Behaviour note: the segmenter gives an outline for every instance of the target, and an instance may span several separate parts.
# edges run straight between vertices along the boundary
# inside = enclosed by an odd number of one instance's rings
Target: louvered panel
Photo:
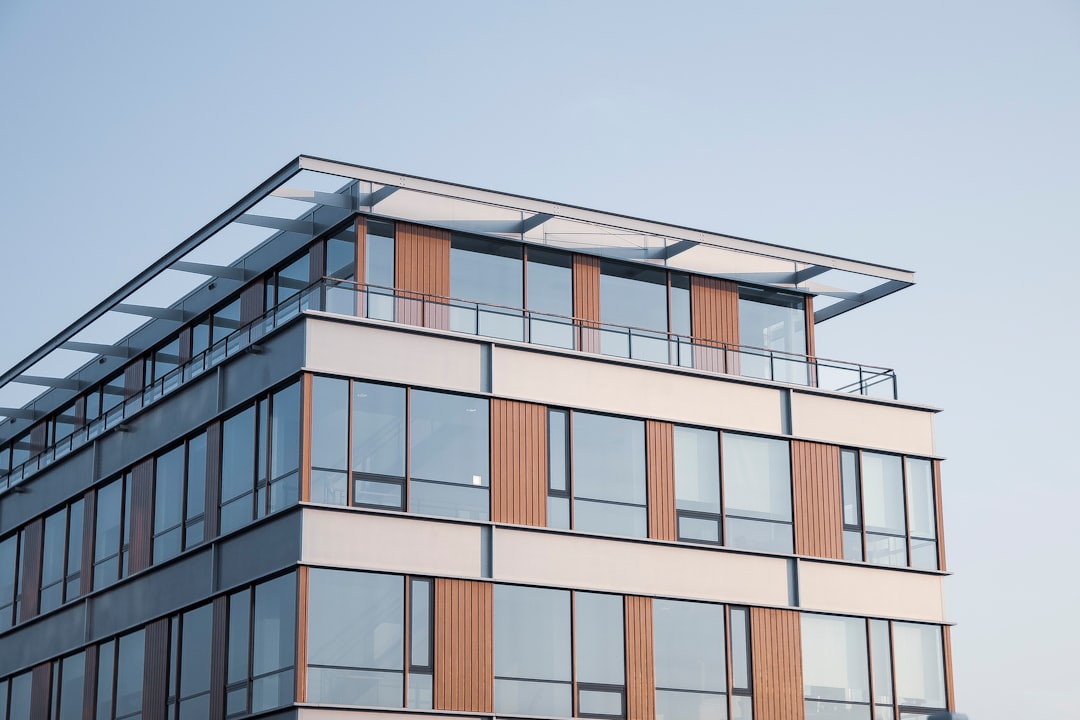
[[[442,298],[448,297],[450,292],[450,231],[400,222],[396,224],[395,243],[395,286],[400,292],[397,304],[397,318],[399,322],[443,329],[448,328],[449,310]]]
[[[675,497],[674,458],[674,426],[670,423],[650,420],[646,422],[647,458],[648,533],[650,538],[673,541],[677,539],[677,523]]]
[[[795,550],[797,554],[836,559],[843,559],[843,546],[842,485],[840,471],[840,454],[838,446],[794,440],[791,444],[795,535]]]
[[[38,518],[27,525],[22,535],[21,560],[20,570],[22,581],[21,604],[19,615],[20,622],[26,621],[37,615],[40,607],[39,600],[42,566],[43,518]]]
[[[598,257],[576,254],[572,257],[573,303],[573,315],[579,326],[577,332],[577,349],[587,352],[600,352],[599,322],[601,318],[600,293],[600,261]]]
[[[759,608],[750,608],[754,710],[755,720],[805,720],[803,693],[800,623],[799,615],[796,611]]]
[[[626,674],[627,716],[628,720],[652,720],[655,715],[655,679],[653,635],[652,597],[626,596],[624,606],[626,649]]]
[[[132,469],[130,490],[131,494],[131,507],[129,540],[128,573],[134,573],[149,567],[152,559],[153,503],[154,460],[150,458],[139,463]]]
[[[143,673],[142,720],[165,720],[168,694],[169,648],[169,620],[164,618],[146,625]]]
[[[437,578],[435,582],[435,652],[434,707],[438,710],[452,710],[468,712],[493,712],[493,627],[492,584],[483,582]]]
[[[546,527],[547,473],[547,408],[537,404],[498,399],[493,399],[491,403],[492,459],[492,521]]]

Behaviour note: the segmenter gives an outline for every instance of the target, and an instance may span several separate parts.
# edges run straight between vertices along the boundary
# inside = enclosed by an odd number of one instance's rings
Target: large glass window
[[[97,490],[93,586],[95,590],[105,587],[127,574],[130,521],[130,474],[126,474]]]
[[[140,717],[142,706],[143,672],[145,637],[143,629],[100,644],[98,651],[97,680],[97,720],[118,720]]]
[[[368,285],[366,313],[368,317],[383,320],[393,320],[395,316],[394,288],[395,284],[395,227],[393,223],[367,217],[365,221],[366,234],[365,239],[365,268],[364,281]]]
[[[790,451],[787,441],[724,432],[722,437],[725,516],[728,546],[767,552],[793,553]]]
[[[80,652],[64,658],[54,665],[54,681],[56,685],[56,720],[83,720],[83,703],[85,672],[85,652]]]
[[[18,573],[18,534],[13,534],[0,541],[0,632],[9,628],[15,623],[14,609],[15,605],[16,579]]]
[[[568,320],[573,314],[572,258],[571,254],[532,247],[527,248],[527,294],[526,305],[530,312],[529,331],[529,342],[570,349],[574,348],[574,333],[572,321]]]
[[[325,294],[324,309],[329,312],[351,315],[356,314],[358,296],[355,285],[357,266],[356,224],[350,223],[347,227],[326,241],[325,250],[325,276],[344,281],[340,285],[328,287]]]
[[[940,626],[893,622],[893,632],[895,675],[895,690],[898,705],[903,709],[927,708],[944,709],[946,705],[943,656],[942,630]]]
[[[39,602],[39,612],[43,613],[60,606],[63,601],[65,553],[66,548],[67,508],[62,509],[46,517],[44,521],[44,533],[42,550],[41,579]]]
[[[489,518],[489,412],[487,399],[417,390],[411,391],[409,420],[411,475],[409,505],[412,512],[485,520]]]
[[[719,448],[719,437],[716,431],[678,426],[674,427],[674,459],[676,506],[678,518],[678,539],[701,542],[722,543],[721,522],[721,498]]]
[[[938,570],[935,485],[931,460],[845,449],[841,451],[841,463],[844,509],[844,537],[845,559],[866,561],[870,563]]]
[[[348,411],[349,395],[348,390],[349,380],[317,376],[312,379],[311,394],[312,415],[311,424],[311,497],[314,502],[339,505],[347,504],[347,475],[349,422]]]
[[[30,720],[31,697],[32,689],[32,672],[29,671],[13,677],[9,680],[10,692],[8,712],[10,720]]]
[[[494,710],[499,713],[562,717],[572,716],[571,604],[569,591],[527,587],[496,585],[494,589]]]
[[[210,688],[212,605],[205,605],[172,618],[173,655],[171,661],[169,684],[169,718],[177,717],[181,720],[209,717]],[[178,715],[174,715],[173,707],[177,707]]]
[[[865,619],[809,614],[801,615],[804,695],[806,699],[806,717],[824,720],[870,720],[871,715],[866,626]]]
[[[575,596],[575,664],[579,714],[583,716],[625,718],[625,670],[623,596],[576,591]]]
[[[657,720],[681,720],[688,718],[725,717],[727,713],[727,673],[724,606],[711,604],[655,599],[653,603],[654,652]]]
[[[551,409],[548,413],[548,461],[549,485],[547,505],[547,523],[550,528],[571,529],[570,512],[570,454],[569,411]]]
[[[352,444],[351,442],[354,502],[359,505],[404,509],[404,489],[406,442],[406,390],[399,387],[354,381],[352,387]]]
[[[667,363],[669,358],[667,335],[668,326],[667,275],[665,271],[640,265],[602,261],[600,270],[601,342],[601,353],[611,355]]]
[[[250,407],[225,420],[222,426],[222,449],[220,525],[222,534],[252,521],[254,506],[254,476],[256,464],[256,407]]]
[[[185,445],[181,445],[157,457],[155,461],[153,559],[155,563],[178,554],[182,550],[184,510],[184,473]]]
[[[740,287],[738,308],[740,336],[740,344],[749,348],[740,353],[740,375],[806,385],[808,381],[806,360],[796,356],[805,356],[807,350],[806,335],[805,300],[799,295],[757,288]]]
[[[294,672],[296,648],[296,575],[288,574],[231,595],[228,602],[229,621],[227,658],[226,713],[229,717],[250,712],[260,712],[291,703],[294,696]]]
[[[645,446],[644,421],[575,411],[572,416],[573,439],[572,452],[573,529],[608,534],[647,537]]]
[[[453,302],[450,311],[450,328],[461,332],[520,341],[524,339],[522,312],[515,309],[523,307],[523,279],[522,246],[516,243],[507,243],[469,236],[453,235],[451,244],[450,277],[451,297],[470,302]]]

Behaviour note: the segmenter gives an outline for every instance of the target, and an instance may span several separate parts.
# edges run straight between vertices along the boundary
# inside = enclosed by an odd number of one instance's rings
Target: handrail
[[[897,398],[895,371],[884,368],[698,338],[665,331],[613,324],[507,306],[326,277],[314,282],[152,382],[131,397],[105,410],[79,428],[0,477],[0,493],[106,432],[121,428],[129,417],[254,344],[307,309],[453,331],[677,366],[708,372],[790,383],[870,396],[872,390],[885,386],[885,397]],[[484,331],[482,319],[488,315],[522,322],[518,337]],[[537,339],[536,323],[569,329],[570,339]],[[335,293],[349,293],[354,301],[347,304],[331,301]],[[823,384],[823,378],[835,375],[844,382]],[[471,326],[462,322],[461,312],[472,313]]]

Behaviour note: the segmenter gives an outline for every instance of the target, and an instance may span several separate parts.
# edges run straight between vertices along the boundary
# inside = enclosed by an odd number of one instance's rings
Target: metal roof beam
[[[188,319],[188,314],[181,310],[176,308],[164,308],[149,306],[121,303],[112,308],[112,311],[116,312],[147,317],[157,319],[169,320],[179,322],[184,322]]]
[[[519,234],[525,234],[548,221],[554,217],[552,214],[546,213],[536,213],[522,220],[520,226]]]
[[[60,345],[59,349],[123,358],[129,358],[134,356],[140,352],[124,346],[72,341],[67,341]]]
[[[40,376],[20,375],[12,380],[12,382],[23,384],[55,388],[78,391],[85,389],[88,385],[75,379],[65,378],[57,378]]]
[[[178,261],[169,266],[172,270],[213,277],[245,281],[254,277],[254,272],[243,268],[185,261]]]
[[[45,415],[42,412],[24,408],[14,408],[0,407],[0,416],[8,418],[13,418],[31,420],[36,420]]]
[[[355,210],[356,202],[353,196],[309,190],[300,188],[282,187],[270,192],[271,196],[343,208],[347,210]]]
[[[360,196],[358,203],[361,206],[372,208],[376,205],[384,200],[394,193],[399,189],[397,186],[389,185],[385,185],[381,188],[371,193]]]
[[[794,273],[793,280],[795,284],[800,284],[808,280],[828,272],[834,268],[820,265],[814,265]]]
[[[908,287],[913,283],[892,280],[870,289],[862,293],[822,293],[836,297],[845,297],[840,301],[814,312],[814,322],[819,323],[870,302]]]
[[[235,219],[238,223],[288,232],[294,232],[309,235],[313,233],[314,223],[310,220],[301,220],[246,213]]]
[[[686,240],[681,240],[665,247],[663,255],[664,259],[669,259],[677,255],[687,251],[699,245],[698,241]]]

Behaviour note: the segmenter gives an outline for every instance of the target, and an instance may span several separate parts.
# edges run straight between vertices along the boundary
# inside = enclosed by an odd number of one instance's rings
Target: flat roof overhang
[[[763,285],[815,296],[815,322],[819,323],[914,284],[913,272],[685,227],[307,156],[299,156],[21,361],[0,376],[0,444],[21,433],[35,421],[63,407],[81,392],[121,369],[129,360],[156,346],[183,324],[214,307],[232,292],[284,260],[315,238],[358,212],[447,229]]]

